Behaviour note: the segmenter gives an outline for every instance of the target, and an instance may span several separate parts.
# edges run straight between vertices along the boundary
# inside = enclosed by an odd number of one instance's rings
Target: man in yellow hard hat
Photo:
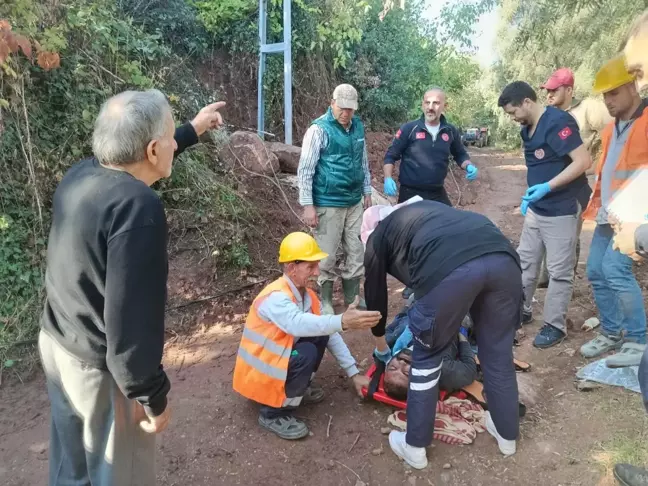
[[[626,58],[626,68],[630,74],[635,76],[640,86],[645,85],[648,71],[648,9],[635,20],[622,47]],[[615,225],[614,248],[634,259],[641,258],[648,258],[648,224],[625,223]],[[616,464],[614,468],[614,476],[622,484],[626,486],[648,486],[648,470],[628,464]],[[646,410],[648,410],[648,350],[645,350],[639,366],[639,382]]]
[[[637,171],[648,169],[648,137],[648,104],[641,99],[634,75],[628,73],[624,56],[618,55],[603,65],[596,75],[593,88],[595,93],[602,93],[609,113],[616,119],[602,131],[602,153],[596,168],[596,182],[591,200],[582,217],[587,220],[594,220],[597,224],[592,241],[587,266],[587,274],[600,315],[601,331],[597,337],[581,347],[581,354],[587,358],[595,358],[611,351],[621,350],[605,360],[608,367],[637,366],[646,347],[646,316],[641,289],[633,273],[632,259],[614,248],[614,229],[608,213],[608,207],[616,192],[622,189]]]
[[[327,349],[337,360],[341,367],[352,380],[356,391],[361,396],[361,387],[369,385],[369,379],[359,373],[355,361],[340,334],[341,330],[367,329],[376,325],[381,317],[381,312],[357,310],[359,296],[342,315],[321,315],[321,303],[316,293],[309,286],[319,276],[319,262],[329,255],[322,251],[313,237],[305,233],[295,232],[285,237],[280,246],[279,261],[283,267],[283,276],[267,286],[255,299],[250,309],[243,332],[234,370],[233,387],[238,393],[262,405],[258,421],[260,425],[285,439],[299,439],[308,435],[308,428],[304,422],[294,417],[293,412],[300,404],[316,403],[324,398],[324,391],[310,383]]]

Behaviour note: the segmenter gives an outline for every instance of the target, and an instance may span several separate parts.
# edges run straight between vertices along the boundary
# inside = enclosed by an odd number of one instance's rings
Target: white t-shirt
[[[426,130],[432,135],[433,139],[435,141],[440,130],[440,123],[435,125],[431,125],[426,123],[425,126],[426,126]]]

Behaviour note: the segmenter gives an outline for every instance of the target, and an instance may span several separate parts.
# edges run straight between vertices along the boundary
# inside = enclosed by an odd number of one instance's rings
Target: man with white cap
[[[354,87],[348,84],[341,84],[335,88],[330,106],[326,113],[313,122],[304,137],[298,170],[299,200],[304,209],[303,218],[307,225],[311,227],[318,244],[329,256],[321,261],[319,280],[323,314],[333,314],[333,290],[337,249],[342,244],[345,261],[341,273],[345,305],[349,305],[360,292],[360,281],[363,275],[363,248],[359,238],[363,211],[371,205],[371,179],[366,148],[364,127],[360,119],[354,114],[358,107],[358,94]]]

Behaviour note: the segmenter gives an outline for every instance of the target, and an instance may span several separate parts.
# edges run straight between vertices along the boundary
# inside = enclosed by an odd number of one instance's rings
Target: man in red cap
[[[612,120],[603,101],[599,99],[589,98],[582,100],[574,100],[574,73],[568,68],[558,68],[540,88],[547,89],[547,104],[568,112],[575,118],[580,130],[581,137],[586,148],[591,153],[595,141],[599,139],[598,134]]]

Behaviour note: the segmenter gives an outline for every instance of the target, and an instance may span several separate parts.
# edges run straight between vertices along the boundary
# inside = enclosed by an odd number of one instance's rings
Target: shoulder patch
[[[402,131],[403,130],[399,129],[396,134],[395,137],[395,138],[400,139],[401,133],[402,135]]]
[[[572,131],[570,127],[568,126],[567,126],[560,130],[558,134],[559,136],[562,140],[566,140],[568,137],[572,135]]]

